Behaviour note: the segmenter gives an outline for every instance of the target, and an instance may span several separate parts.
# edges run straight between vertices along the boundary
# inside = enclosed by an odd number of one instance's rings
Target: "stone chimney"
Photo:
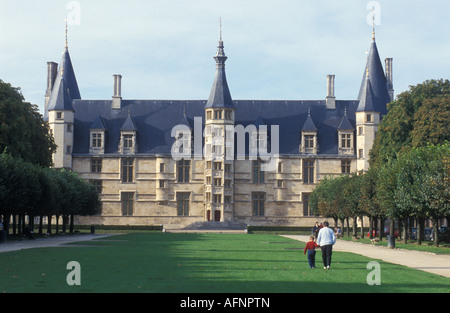
[[[121,82],[122,76],[120,75],[113,75],[114,79],[114,90],[112,100],[112,109],[121,109],[121,103],[122,99],[121,94]]]
[[[391,58],[386,58],[385,61],[385,69],[386,81],[388,93],[392,102],[394,99],[393,79],[393,59]]]
[[[48,62],[47,65],[47,88],[45,96],[45,111],[47,111],[48,104],[52,91],[57,75],[58,71],[58,64],[54,62]]]
[[[327,88],[326,107],[328,109],[336,109],[336,105],[335,88],[335,75],[327,75]]]

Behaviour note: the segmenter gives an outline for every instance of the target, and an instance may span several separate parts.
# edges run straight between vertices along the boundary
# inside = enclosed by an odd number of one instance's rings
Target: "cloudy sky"
[[[227,57],[227,77],[233,99],[309,100],[326,98],[326,74],[336,74],[336,99],[348,100],[356,99],[363,74],[367,51],[371,43],[372,27],[367,21],[371,16],[371,7],[376,9],[376,40],[382,60],[388,57],[394,58],[394,86],[396,94],[428,79],[449,78],[450,68],[450,18],[450,0],[380,0],[376,1],[362,0],[157,0],[81,0],[77,1],[55,0],[0,0],[0,79],[22,89],[25,99],[43,108],[48,61],[60,62],[65,43],[65,19],[68,18],[68,39],[70,51],[81,94],[83,99],[110,99],[113,91],[113,74],[123,74],[122,94],[125,99],[208,99],[215,69],[214,56],[219,35],[219,18],[222,18],[223,38]]]

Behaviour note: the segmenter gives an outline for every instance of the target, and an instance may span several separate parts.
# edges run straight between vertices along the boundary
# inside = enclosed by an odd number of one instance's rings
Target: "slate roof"
[[[358,111],[373,111],[381,113],[381,115],[385,115],[387,112],[387,108],[386,104],[390,102],[390,97],[388,93],[386,77],[383,69],[375,40],[373,40],[370,49],[358,96],[358,100],[361,100],[365,98],[365,103],[362,104]],[[369,73],[370,87],[367,85],[367,72]],[[370,95],[370,99],[366,98]],[[364,107],[369,105],[371,107]]]
[[[73,109],[71,104],[71,100],[77,99],[81,99],[80,91],[79,90],[78,85],[68,49],[64,49],[63,56],[58,68],[58,73],[54,83],[48,105],[48,111],[57,110],[68,110],[72,111]]]
[[[120,130],[123,131],[136,131],[138,130],[136,126],[133,118],[132,118],[130,114],[129,114],[127,118],[122,126]]]
[[[345,112],[343,117],[338,127],[338,130],[355,130],[355,129],[349,119],[346,112]]]
[[[64,78],[60,78],[60,79],[55,81],[55,83],[48,105],[48,111],[57,110],[73,111],[72,103],[72,99],[70,97],[69,93],[69,89],[66,83]]]
[[[49,109],[71,109],[75,111],[74,124],[74,139],[73,152],[74,156],[89,156],[90,144],[90,131],[96,129],[105,130],[105,155],[116,156],[122,130],[133,130],[137,132],[138,155],[170,155],[172,146],[175,140],[171,135],[173,127],[177,125],[186,125],[195,132],[194,117],[201,117],[204,125],[205,121],[205,108],[235,108],[235,125],[267,125],[269,134],[271,133],[271,126],[279,125],[279,154],[285,156],[300,156],[299,148],[302,130],[312,130],[317,131],[319,149],[317,157],[338,157],[338,130],[355,130],[355,114],[357,110],[372,110],[386,114],[386,104],[391,101],[387,92],[386,80],[375,41],[372,42],[358,98],[357,100],[336,100],[336,109],[327,109],[325,100],[292,101],[278,100],[232,100],[225,73],[225,62],[227,58],[223,50],[223,43],[220,39],[216,57],[216,73],[209,100],[122,100],[120,109],[112,109],[112,100],[81,100],[68,49],[64,53],[58,76],[51,96]]]
[[[105,154],[118,154],[118,146],[120,141],[121,129],[129,117],[132,119],[137,130],[137,139],[139,150],[137,155],[170,155],[172,146],[175,140],[171,135],[172,127],[188,122],[190,127],[194,129],[194,117],[202,117],[204,128],[206,100],[177,100],[122,100],[122,108],[118,110],[111,110],[111,100],[73,100],[73,107],[75,111],[74,132],[74,145],[73,152],[75,156],[89,155],[89,141],[90,131],[100,115],[107,133],[105,141]],[[247,100],[232,101],[235,108],[235,125],[241,125],[245,127],[258,121],[263,121],[270,131],[270,125],[279,125],[280,137],[280,155],[300,155],[299,148],[301,132],[308,117],[308,109],[318,131],[319,155],[338,155],[338,128],[347,109],[348,120],[351,125],[355,125],[355,112],[359,102],[355,101],[336,100],[336,110],[326,110],[326,100],[306,101],[263,100],[259,101]]]
[[[310,113],[308,113],[308,116],[302,128],[302,131],[316,131],[318,130],[313,121],[310,115]]]
[[[205,108],[234,108],[233,102],[226,78],[225,67],[225,62],[227,58],[224,52],[223,42],[219,41],[218,51],[214,58],[216,61],[216,71],[214,80],[210,95]]]

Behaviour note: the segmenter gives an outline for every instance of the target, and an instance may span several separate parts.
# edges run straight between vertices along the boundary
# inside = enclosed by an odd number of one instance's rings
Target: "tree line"
[[[57,216],[56,222],[61,216],[63,221],[62,228],[65,232],[68,224],[73,232],[74,215],[91,215],[96,214],[100,204],[99,198],[95,188],[81,179],[76,174],[63,170],[52,169],[52,156],[57,148],[50,133],[48,124],[38,110],[37,106],[25,101],[20,89],[0,80],[0,154],[0,194],[0,214],[5,230],[9,231],[9,223],[12,219],[12,234],[21,233],[25,227],[25,216],[29,217],[29,228],[34,229],[34,217],[39,217],[39,233],[43,232],[42,218],[47,217],[47,233],[52,233],[51,216]]]
[[[9,221],[12,220],[12,234],[21,234],[26,226],[25,217],[28,216],[30,230],[34,228],[34,217],[39,217],[39,233],[43,233],[43,219],[47,216],[47,233],[52,233],[52,216],[56,216],[57,220],[62,217],[62,229],[64,233],[69,225],[69,231],[73,232],[75,214],[84,216],[97,214],[100,202],[97,192],[94,187],[80,178],[74,173],[67,171],[41,167],[3,153],[0,157],[0,217],[3,217],[4,230],[8,232],[10,228]],[[57,225],[57,232],[60,226]]]
[[[371,237],[377,221],[383,222],[387,217],[391,220],[390,235],[394,235],[394,219],[403,231],[402,238],[406,243],[409,219],[414,218],[417,224],[417,237],[419,245],[423,237],[424,223],[427,218],[433,220],[434,244],[438,246],[438,219],[450,217],[450,133],[450,80],[440,80],[429,80],[415,86],[397,96],[396,100],[388,104],[388,113],[381,122],[370,155],[370,169],[367,173],[324,178],[310,196],[311,209],[315,214],[331,218],[342,223],[347,222],[347,236],[349,227],[349,219],[353,220],[353,236],[357,237],[356,228],[357,218],[369,217],[369,233]],[[383,228],[378,232],[383,235]]]

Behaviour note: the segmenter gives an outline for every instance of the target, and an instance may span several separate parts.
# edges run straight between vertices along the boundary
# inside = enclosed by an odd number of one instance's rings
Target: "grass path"
[[[309,269],[307,260],[303,253],[304,243],[282,237],[271,235],[203,234],[173,234],[172,233],[134,233],[53,248],[39,248],[12,252],[0,253],[0,292],[105,292],[214,293],[244,292],[255,293],[351,292],[434,292],[450,293],[450,279],[381,261],[381,286],[369,286],[366,282],[366,277],[371,272],[365,268],[372,259],[351,253],[334,251],[332,269],[326,272],[320,267],[321,253],[317,253],[317,269]],[[65,268],[70,261],[77,261],[81,266],[81,286],[67,286],[66,278],[70,271]]]

